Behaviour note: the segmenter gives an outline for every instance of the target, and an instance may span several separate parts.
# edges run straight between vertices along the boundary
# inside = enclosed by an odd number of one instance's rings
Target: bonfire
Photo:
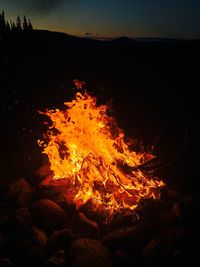
[[[67,186],[73,193],[73,201],[78,210],[87,202],[91,200],[94,207],[102,207],[111,214],[126,210],[135,210],[141,200],[149,198],[159,199],[160,193],[160,189],[164,185],[163,181],[149,173],[143,171],[141,166],[149,162],[155,157],[152,153],[143,151],[133,151],[130,147],[134,147],[134,141],[127,141],[123,130],[117,124],[115,119],[109,115],[109,109],[108,105],[97,105],[97,99],[88,93],[84,88],[84,83],[74,80],[74,82],[78,90],[73,100],[64,104],[66,108],[62,110],[58,109],[47,110],[41,113],[49,117],[51,124],[44,136],[43,140],[38,140],[39,145],[43,148],[43,153],[47,155],[53,175],[51,181],[65,181]]]

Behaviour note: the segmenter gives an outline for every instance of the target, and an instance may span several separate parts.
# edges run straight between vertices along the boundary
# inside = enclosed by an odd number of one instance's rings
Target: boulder
[[[196,212],[195,212],[197,209],[197,207],[195,207],[195,202],[192,196],[191,197],[190,195],[185,197],[179,201],[175,203],[174,202],[173,208],[172,208],[175,215],[176,215],[177,219],[184,223],[185,223],[188,225],[192,225],[194,222],[196,218],[195,217]]]
[[[8,220],[11,209],[9,203],[8,203],[4,201],[2,202],[0,202],[0,225],[6,223]]]
[[[12,245],[12,259],[16,266],[29,266],[33,267],[36,266],[40,266],[42,262],[42,251],[32,244],[31,240],[25,239],[24,240],[20,240],[16,242]]]
[[[23,207],[16,209],[15,217],[15,221],[16,219],[17,224],[25,228],[31,227],[32,223],[33,223],[32,221],[32,217],[28,209],[29,208]]]
[[[12,264],[9,258],[1,258],[0,261],[0,267],[12,267]]]
[[[34,221],[39,226],[48,232],[52,232],[53,230],[60,229],[66,224],[68,216],[67,215],[65,211],[57,204],[53,201],[49,199],[42,199],[35,202],[30,205],[30,211]]]
[[[166,263],[171,260],[170,259],[174,250],[178,250],[183,247],[187,242],[188,233],[186,229],[185,228],[180,226],[175,226],[177,227],[173,227],[167,228],[154,238],[143,248],[141,252],[143,256],[144,261],[147,265],[151,263],[160,266],[159,264],[161,264],[164,260],[164,263]]]
[[[54,231],[49,238],[48,243],[48,247],[50,251],[55,251],[63,249],[67,250],[72,241],[75,239],[72,233],[69,229],[65,229],[58,231]]]
[[[74,215],[67,224],[66,227],[66,228],[70,229],[74,236],[78,237],[76,238],[80,238],[84,237],[97,239],[99,236],[99,227],[97,223],[87,218],[83,213],[79,212]]]
[[[71,245],[69,249],[69,257],[71,262],[71,266],[76,267],[110,267],[111,265],[111,257],[110,253],[106,247],[102,245],[102,243],[96,240],[88,239],[84,238],[82,239],[78,239],[74,241]]]
[[[26,206],[30,201],[33,195],[34,190],[32,188],[28,182],[23,178],[21,178],[13,182],[9,185],[8,192],[8,196],[17,200],[17,204],[20,206]]]
[[[43,230],[36,227],[32,227],[29,231],[30,238],[32,242],[33,245],[39,249],[42,250],[46,247],[48,239],[46,234]]]
[[[51,257],[46,261],[45,261],[43,266],[48,267],[64,267],[66,266],[66,262],[64,250],[60,250],[58,251]]]
[[[134,226],[121,228],[113,231],[103,237],[102,242],[108,247],[112,250],[127,248],[136,249],[134,250],[140,249],[151,237],[152,239],[152,234],[151,227],[148,225],[143,224],[139,224]]]

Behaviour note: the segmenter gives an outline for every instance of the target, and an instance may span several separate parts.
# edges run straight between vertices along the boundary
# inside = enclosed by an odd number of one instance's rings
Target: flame
[[[97,105],[96,98],[87,93],[87,91],[76,92],[75,98],[70,102],[63,103],[67,107],[63,110],[57,109],[48,110],[42,113],[48,116],[52,123],[45,136],[44,141],[38,140],[39,145],[43,147],[43,153],[47,155],[50,163],[50,167],[54,174],[51,180],[65,179],[69,186],[73,192],[73,201],[78,209],[82,207],[87,201],[92,200],[93,205],[97,207],[102,206],[110,213],[114,213],[126,209],[134,210],[142,198],[159,198],[159,188],[165,184],[149,174],[143,173],[139,167],[143,163],[147,162],[154,157],[151,153],[139,152],[132,151],[129,147],[129,143],[125,141],[125,136],[123,130],[118,127],[114,118],[108,115],[109,109],[107,105]],[[83,83],[73,80],[78,89],[83,90]]]

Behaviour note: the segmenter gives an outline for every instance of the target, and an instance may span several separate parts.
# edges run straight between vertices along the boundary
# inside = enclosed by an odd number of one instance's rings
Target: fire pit
[[[152,171],[155,166],[156,158],[150,151],[138,146],[138,141],[127,139],[123,130],[119,128],[107,105],[98,105],[97,100],[84,89],[84,83],[76,80],[74,82],[78,91],[72,101],[65,103],[65,110],[54,109],[39,113],[46,116],[49,120],[44,124],[49,128],[38,143],[48,162],[40,167],[35,173],[25,178],[20,178],[0,187],[1,192],[0,213],[0,266],[63,267],[68,266],[79,267],[95,266],[99,267],[136,266],[181,266],[185,262],[189,263],[195,256],[193,239],[197,226],[194,214],[196,209],[193,196],[185,194],[171,188]]]

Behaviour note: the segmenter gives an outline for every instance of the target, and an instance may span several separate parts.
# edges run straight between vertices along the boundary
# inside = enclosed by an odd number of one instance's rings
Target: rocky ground
[[[87,267],[132,266],[181,266],[191,264],[196,259],[195,238],[197,234],[197,223],[195,217],[195,201],[191,195],[183,195],[166,187],[164,188],[160,199],[156,201],[148,200],[140,204],[137,210],[137,215],[128,211],[114,217],[111,222],[107,222],[99,216],[95,215],[87,205],[78,211],[66,197],[65,190],[52,185],[44,186],[45,173],[44,168],[28,179],[20,178],[9,184],[1,185],[0,218],[0,266],[6,267],[15,266],[44,266],[48,267],[59,266]]]

